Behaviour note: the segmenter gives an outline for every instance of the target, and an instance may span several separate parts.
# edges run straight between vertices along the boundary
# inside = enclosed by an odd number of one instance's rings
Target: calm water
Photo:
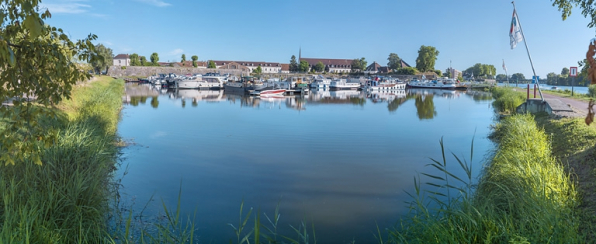
[[[494,117],[490,97],[453,91],[431,90],[414,90],[392,95],[384,94],[368,95],[356,91],[334,92],[324,91],[313,93],[306,98],[264,99],[221,93],[217,91],[193,91],[163,92],[156,98],[133,98],[123,111],[119,129],[120,136],[135,143],[123,150],[123,163],[118,176],[122,176],[127,166],[129,171],[122,179],[123,188],[121,192],[126,204],[134,204],[135,211],[140,211],[153,194],[155,201],[150,201],[144,216],[159,216],[162,211],[161,200],[175,210],[179,188],[183,190],[181,207],[184,214],[192,215],[195,211],[199,238],[204,243],[222,243],[235,238],[233,229],[227,223],[238,226],[239,208],[241,203],[272,216],[278,202],[281,215],[280,232],[294,237],[289,226],[299,227],[301,220],[314,224],[318,243],[345,243],[354,240],[358,243],[369,243],[375,240],[376,222],[381,229],[393,226],[407,211],[405,201],[411,200],[404,191],[414,192],[413,178],[421,172],[434,172],[424,165],[431,163],[430,158],[441,159],[439,141],[443,136],[447,152],[469,159],[471,142],[474,137],[474,178],[481,171],[484,155],[495,146],[487,138]],[[450,170],[455,171],[459,166],[449,157]],[[261,215],[263,224],[267,220]]]
[[[560,90],[567,90],[571,91],[573,88],[574,93],[587,94],[588,94],[588,87],[582,86],[555,86]],[[553,86],[551,85],[545,85],[541,84],[540,87],[545,90],[551,90]],[[527,84],[517,84],[518,88],[519,87],[527,88]],[[510,86],[515,87],[516,85],[515,83],[511,83],[507,85]],[[505,86],[508,84],[502,83],[498,83],[499,86]]]

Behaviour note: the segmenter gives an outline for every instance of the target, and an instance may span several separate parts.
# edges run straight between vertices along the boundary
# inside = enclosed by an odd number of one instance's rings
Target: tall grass
[[[41,155],[43,165],[39,166],[31,162],[17,162],[13,165],[0,165],[0,215],[1,219],[0,234],[0,242],[5,243],[99,243],[110,242],[111,238],[107,235],[106,220],[111,194],[109,185],[115,162],[117,150],[114,142],[116,138],[116,130],[121,102],[121,95],[124,83],[120,80],[103,80],[77,87],[73,91],[71,100],[61,104],[56,117],[38,117],[48,129],[58,130],[58,137],[55,144],[45,149]]]
[[[525,102],[526,98],[526,94],[513,90],[513,88],[501,87],[492,87],[491,91],[495,100],[493,103],[493,106],[498,112],[503,113],[513,114],[518,106]]]
[[[564,168],[551,154],[550,142],[544,132],[536,127],[532,115],[515,115],[505,119],[496,127],[495,136],[500,143],[490,163],[484,170],[474,192],[471,183],[471,176],[467,162],[453,155],[456,162],[460,164],[469,179],[461,179],[446,170],[447,161],[443,150],[443,161],[433,161],[432,165],[444,175],[427,175],[441,183],[428,183],[430,190],[424,190],[417,178],[414,199],[409,217],[403,220],[401,226],[389,232],[388,243],[574,243],[580,243],[584,241],[579,233],[579,219],[574,210],[578,203],[578,196],[574,186]],[[452,194],[456,192],[456,196],[446,197],[444,191],[449,189]],[[464,187],[458,187],[447,179],[458,182]]]

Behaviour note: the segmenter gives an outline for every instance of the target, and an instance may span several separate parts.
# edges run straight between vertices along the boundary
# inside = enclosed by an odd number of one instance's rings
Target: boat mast
[[[527,52],[531,65],[534,77],[537,77],[533,64],[533,63],[527,44],[526,40],[521,23],[521,21],[520,21],[516,10],[514,1],[510,2],[513,4],[514,8],[515,17],[517,18],[517,23],[519,24],[521,35],[522,33],[522,38],[524,42]],[[538,87],[538,91],[543,102],[544,100],[544,98],[540,88],[539,81],[539,79],[536,80],[536,84]]]

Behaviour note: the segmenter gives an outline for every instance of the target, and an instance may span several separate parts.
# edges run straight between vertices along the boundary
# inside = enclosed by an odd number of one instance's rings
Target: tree
[[[398,55],[394,53],[390,53],[388,58],[388,62],[387,64],[389,69],[392,70],[396,70],[399,68],[401,68],[401,60]]]
[[[363,56],[359,61],[360,63],[360,67],[361,69],[359,70],[364,71],[367,67],[367,62]]]
[[[101,74],[102,70],[107,70],[113,63],[113,54],[112,49],[106,47],[102,44],[99,44],[95,46],[95,50],[99,55],[103,57],[103,59],[97,59],[92,62],[91,63],[94,68],[96,72],[96,74]]]
[[[398,68],[395,72],[396,74],[405,75],[414,75],[418,73],[418,70],[416,68],[412,67],[406,67],[402,68]]]
[[[476,78],[482,77],[485,78],[492,78],[496,73],[496,68],[492,65],[477,63],[475,65],[465,70],[465,73],[469,73],[467,74],[473,73]]]
[[[361,64],[359,59],[354,59],[351,63],[351,72],[356,72],[360,70],[362,70],[362,68],[360,66]]]
[[[430,46],[426,46],[422,45],[419,50],[418,53],[418,57],[416,60],[416,67],[419,71],[424,72],[429,71],[433,71],[438,54],[439,56],[439,51],[434,47]]]
[[[129,57],[131,61],[130,60],[130,65],[133,66],[139,66],[140,64],[139,58],[138,54],[134,53],[129,56]]]
[[[262,72],[262,69],[260,65],[259,64],[257,68],[253,70],[253,72],[256,76],[260,76]]]
[[[208,63],[208,67],[207,68],[215,69],[216,67],[216,65],[214,61],[210,60]]]
[[[155,52],[151,54],[150,58],[152,65],[157,66],[158,66],[159,57],[157,53]]]
[[[559,79],[558,75],[553,72],[551,72],[547,74],[547,84],[556,85],[558,85],[558,77]]]
[[[289,71],[292,72],[297,72],[299,70],[298,63],[297,63],[295,55],[292,55],[289,66]]]
[[[434,71],[437,75],[437,77],[441,77],[442,75],[442,71],[440,70],[434,70]]]
[[[191,58],[192,60],[192,64],[194,68],[195,66],[195,69],[198,65],[197,63],[198,57],[197,55],[193,55]]]
[[[320,61],[315,65],[314,70],[317,72],[323,72],[325,69],[325,65]]]
[[[181,63],[183,63],[183,66],[185,61],[186,61],[186,57],[185,54],[182,54],[181,59]]]
[[[587,26],[590,28],[596,27],[596,3],[592,0],[554,0],[552,6],[558,7],[558,10],[562,12],[562,20],[566,20],[567,17],[571,15],[571,11],[574,5],[581,8],[583,16],[591,19]]]
[[[141,56],[140,59],[140,65],[143,66],[147,66],[149,63],[148,64],[145,56]]]
[[[504,74],[499,74],[496,76],[496,80],[499,81],[505,81],[507,80],[507,76]]]
[[[566,76],[570,75],[569,74],[569,69],[566,67],[564,67],[561,72],[561,75]]]
[[[513,74],[512,74],[510,82],[521,82],[525,81],[525,76],[521,73],[515,73]]]
[[[300,61],[299,67],[299,71],[302,72],[308,72],[309,70],[309,64],[308,62],[303,60],[304,61]]]
[[[70,40],[68,36],[62,29],[50,26],[45,20],[51,17],[50,11],[38,5],[40,1],[18,1],[0,0],[0,100],[5,101],[12,99],[12,107],[0,106],[0,115],[6,118],[6,127],[0,133],[0,163],[9,164],[28,161],[42,165],[39,153],[43,147],[53,144],[58,133],[37,120],[39,115],[55,116],[51,110],[42,108],[59,103],[63,99],[69,99],[72,87],[78,82],[90,79],[92,75],[80,67],[78,62],[97,63],[106,63],[113,57],[98,54],[92,42],[97,39],[96,35],[90,34],[83,40]],[[29,99],[30,94],[36,96],[34,101]]]

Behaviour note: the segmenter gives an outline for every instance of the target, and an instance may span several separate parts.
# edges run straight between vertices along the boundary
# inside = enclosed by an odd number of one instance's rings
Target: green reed
[[[471,171],[472,153],[469,163],[453,154],[455,160],[465,172],[467,179],[462,179],[446,170],[447,161],[432,160],[431,166],[439,170],[443,175],[424,174],[439,183],[427,183],[428,189],[424,190],[419,178],[415,178],[415,193],[411,194],[412,198],[410,215],[401,221],[401,225],[388,231],[387,241],[379,241],[383,243],[579,243],[584,241],[579,233],[580,220],[575,210],[579,200],[575,187],[561,163],[551,156],[550,142],[542,129],[538,128],[531,115],[515,115],[503,120],[495,129],[495,136],[500,143],[489,163],[484,169],[479,182],[476,186],[471,185],[472,176]],[[444,195],[445,189],[457,192],[455,196]],[[461,187],[448,183],[448,179],[458,182]]]
[[[526,93],[520,92],[516,88],[498,87],[492,87],[491,91],[495,100],[493,103],[493,107],[498,111],[496,112],[511,114],[515,113],[516,108],[520,105],[525,102],[526,98]]]

